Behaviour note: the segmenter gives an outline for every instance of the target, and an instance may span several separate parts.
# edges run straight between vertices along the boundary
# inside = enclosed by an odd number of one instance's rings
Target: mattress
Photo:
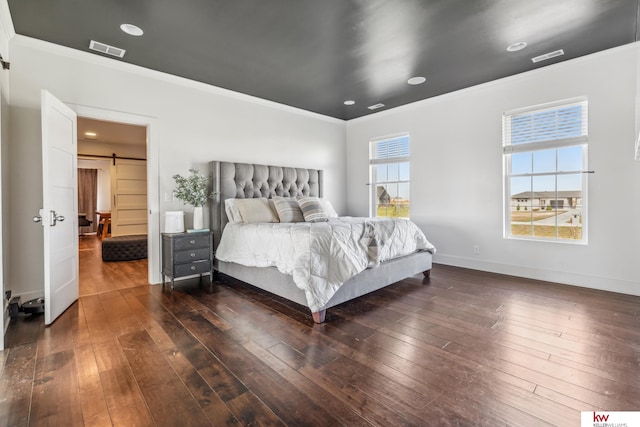
[[[339,217],[325,222],[227,224],[216,252],[218,261],[229,262],[251,267],[275,267],[282,273],[291,275],[297,287],[304,291],[308,305],[312,312],[321,310],[341,286],[351,278],[368,268],[377,266],[386,261],[421,251],[435,252],[434,246],[428,241],[423,233],[413,222],[404,219]]]

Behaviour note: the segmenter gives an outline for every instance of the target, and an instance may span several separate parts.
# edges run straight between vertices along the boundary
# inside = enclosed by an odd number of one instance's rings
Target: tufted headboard
[[[210,222],[212,231],[214,235],[214,248],[218,246],[223,228],[228,222],[224,201],[230,198],[272,198],[278,196],[284,197],[309,196],[322,197],[322,170],[239,163],[212,161],[210,165],[210,172],[212,179],[213,190],[216,194],[213,200],[210,212]]]

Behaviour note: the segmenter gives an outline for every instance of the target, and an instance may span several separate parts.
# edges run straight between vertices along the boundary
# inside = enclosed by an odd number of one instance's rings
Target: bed
[[[210,212],[210,224],[214,238],[214,270],[309,308],[315,323],[324,323],[327,309],[404,279],[421,273],[428,277],[432,266],[432,253],[436,251],[430,243],[422,244],[421,249],[396,258],[385,260],[367,268],[346,280],[318,305],[318,301],[311,301],[307,292],[297,285],[292,275],[282,273],[276,267],[250,266],[219,259],[217,252],[226,226],[228,230],[222,243],[225,248],[229,246],[229,233],[237,227],[232,217],[230,224],[229,215],[233,216],[224,202],[228,199],[271,199],[270,204],[281,198],[290,199],[304,197],[311,200],[322,197],[323,171],[314,169],[295,168],[254,164],[213,161],[209,164],[213,188],[215,193]],[[358,229],[355,221],[350,219],[336,218],[318,226],[330,230],[350,230],[354,234]],[[317,226],[308,224],[293,224],[295,232]],[[377,226],[372,218],[363,227]],[[279,230],[289,224],[273,225]],[[416,228],[410,221],[403,221]],[[258,228],[267,226],[258,224]]]

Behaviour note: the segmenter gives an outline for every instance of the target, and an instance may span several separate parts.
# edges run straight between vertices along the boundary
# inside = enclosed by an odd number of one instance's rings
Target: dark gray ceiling
[[[374,113],[366,107],[380,102],[386,105],[379,111],[636,41],[638,17],[638,0],[179,0],[8,0],[16,33],[85,51],[91,39],[127,50],[123,61],[322,114],[346,120]],[[565,55],[535,65],[530,58],[563,48]],[[119,30],[122,23],[134,24],[145,30],[143,37],[132,37]],[[519,41],[528,42],[528,48],[509,54],[505,47]],[[409,86],[406,82],[411,76],[425,76],[428,82],[419,86]],[[351,106],[342,105],[348,98],[357,102]]]

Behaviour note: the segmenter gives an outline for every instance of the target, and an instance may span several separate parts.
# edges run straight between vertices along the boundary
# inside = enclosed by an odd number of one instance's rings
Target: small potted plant
[[[189,170],[192,175],[185,177],[178,174],[172,176],[176,183],[176,187],[174,191],[175,197],[187,204],[194,206],[194,212],[193,229],[203,229],[203,206],[206,204],[207,200],[212,198],[215,194],[209,188],[211,178],[200,174],[199,169],[193,168]]]

